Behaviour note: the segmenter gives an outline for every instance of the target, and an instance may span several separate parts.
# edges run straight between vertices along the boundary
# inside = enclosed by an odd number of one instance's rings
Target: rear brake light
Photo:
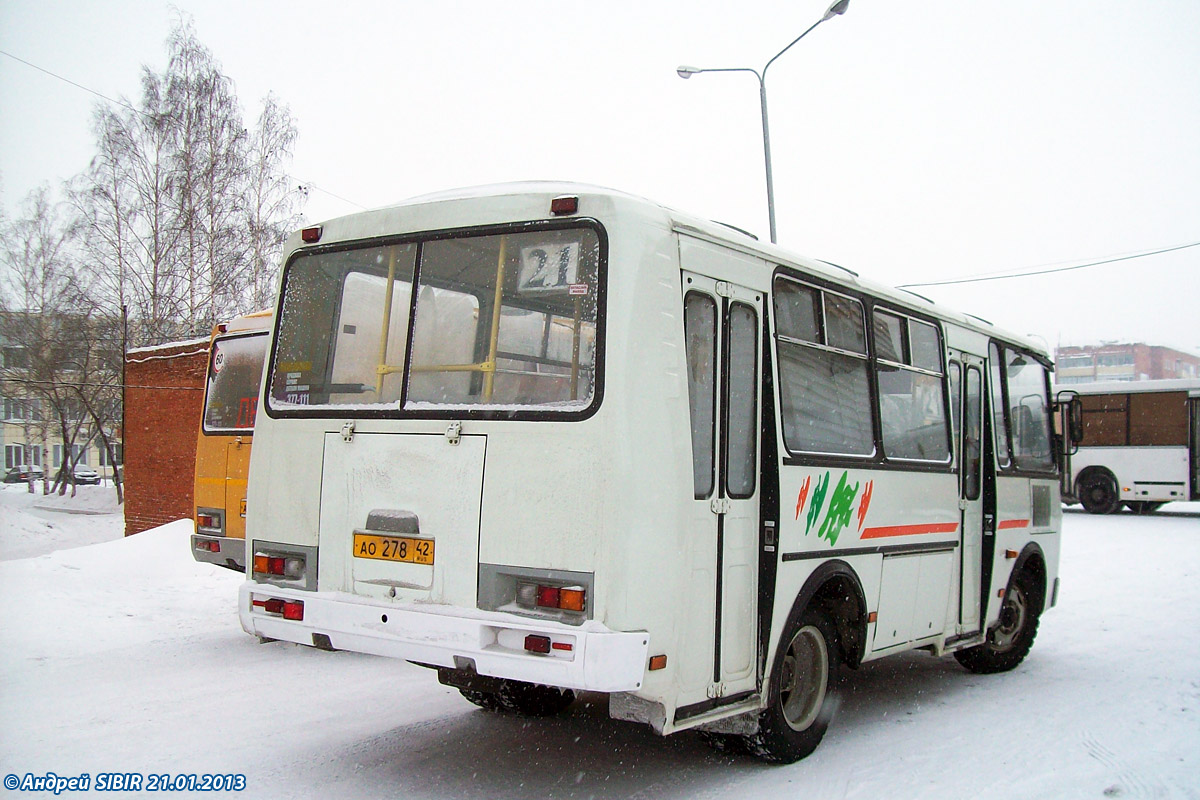
[[[255,574],[283,577],[290,580],[298,580],[304,577],[306,566],[305,557],[296,555],[276,556],[263,553],[255,553],[253,560],[253,568]]]
[[[556,609],[579,613],[586,611],[586,590],[579,586],[563,587],[522,582],[517,584],[515,601],[518,605],[527,608],[537,608]]]
[[[304,605],[302,601],[287,601],[282,604],[282,614],[285,619],[294,620],[303,620],[304,614]]]
[[[536,604],[541,607],[554,608],[558,608],[560,600],[560,591],[558,587],[542,586],[538,586]]]

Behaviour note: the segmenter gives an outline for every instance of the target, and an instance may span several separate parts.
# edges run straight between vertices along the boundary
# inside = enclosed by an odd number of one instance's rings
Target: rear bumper
[[[193,556],[196,561],[214,564],[238,571],[245,572],[245,539],[196,534],[192,534],[190,543]],[[198,543],[208,543],[216,542],[220,550],[216,552],[198,549]]]
[[[613,632],[595,621],[576,626],[525,618],[509,614],[441,606],[382,603],[342,592],[308,592],[249,581],[241,586],[239,597],[239,617],[244,630],[254,635],[306,645],[327,644],[335,649],[399,658],[427,665],[463,669],[470,662],[478,674],[586,691],[623,692],[640,690],[647,663],[648,633]],[[303,620],[288,620],[253,603],[273,599],[303,602]],[[531,635],[549,638],[554,646],[546,655],[525,651],[525,638]]]

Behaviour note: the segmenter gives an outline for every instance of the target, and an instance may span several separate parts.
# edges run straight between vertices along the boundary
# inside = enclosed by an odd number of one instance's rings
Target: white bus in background
[[[608,693],[611,716],[646,723],[662,735],[691,728],[732,738],[769,761],[791,762],[811,752],[827,729],[840,668],[915,649],[954,656],[973,672],[1015,668],[1032,646],[1040,615],[1057,597],[1061,515],[1057,454],[1070,445],[1052,434],[1048,355],[1036,343],[918,298],[627,194],[572,184],[518,184],[429,197],[308,227],[289,240],[252,458],[247,529],[252,566],[240,595],[240,623],[258,637],[396,657],[436,669],[440,680],[480,706],[537,715],[558,712],[581,690]]]
[[[1151,513],[1170,501],[1200,500],[1200,379],[1157,380],[1074,384],[1067,387],[1081,397],[1084,431],[1078,450],[1071,458],[1073,496],[1091,514],[1109,514],[1124,506],[1136,513]]]

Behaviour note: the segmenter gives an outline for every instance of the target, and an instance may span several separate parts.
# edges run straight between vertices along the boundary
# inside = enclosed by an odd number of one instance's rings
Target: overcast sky
[[[110,97],[137,98],[141,65],[161,71],[172,14],[185,13],[235,84],[249,121],[268,91],[290,105],[300,132],[290,173],[313,187],[304,214],[318,220],[449,188],[531,178],[576,180],[618,188],[768,236],[757,83],[750,74],[703,74],[681,81],[676,66],[758,68],[824,13],[826,0],[711,2],[327,2],[235,0],[0,0],[0,49]],[[1200,3],[1195,0],[852,0],[847,14],[823,24],[773,65],[767,75],[779,242],[797,252],[834,261],[885,283],[904,284],[1047,266],[1064,266],[1200,242]],[[927,296],[1019,332],[1041,336],[1049,346],[1119,340],[1165,344],[1200,353],[1200,246],[1037,278],[917,289]],[[86,166],[95,149],[89,123],[96,96],[0,54],[0,200],[10,216],[39,183],[55,187]]]

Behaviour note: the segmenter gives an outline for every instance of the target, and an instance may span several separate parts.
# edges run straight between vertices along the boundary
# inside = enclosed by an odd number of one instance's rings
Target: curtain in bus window
[[[946,461],[949,456],[941,377],[913,371],[898,366],[881,363],[877,366],[884,454],[889,458]]]
[[[907,362],[919,368],[935,372],[942,372],[942,349],[939,334],[935,326],[915,320],[909,320],[910,347],[911,359]]]
[[[1051,446],[1049,405],[1047,398],[1046,368],[1032,357],[1006,348],[1006,370],[1014,460],[1019,469],[1049,469],[1053,467],[1053,455]]]
[[[897,316],[876,310],[873,315],[873,328],[875,335],[875,350],[877,358],[896,363],[904,363],[904,320]]]
[[[797,340],[816,343],[820,341],[819,312],[819,294],[816,290],[784,280],[775,280],[774,303],[777,332]]]
[[[823,349],[780,341],[778,345],[782,421],[787,448],[794,452],[870,455],[874,451],[867,361],[863,359]]]
[[[726,489],[728,496],[735,498],[748,498],[754,494],[756,481],[757,404],[757,314],[752,307],[736,302],[729,310],[728,361],[728,378],[726,403],[726,416],[728,420],[727,440]]]
[[[710,296],[693,292],[685,297],[685,332],[694,479],[694,495],[698,500],[708,497],[713,489],[716,357],[716,304]]]
[[[991,399],[996,447],[996,461],[1001,466],[1008,466],[1010,461],[1007,418],[1003,390],[1003,363],[1000,348],[993,342],[989,347],[990,359]]]
[[[866,350],[865,330],[862,305],[853,299],[827,293],[823,293],[825,298],[825,319],[827,327],[827,336],[825,344],[835,348],[865,355]]]

